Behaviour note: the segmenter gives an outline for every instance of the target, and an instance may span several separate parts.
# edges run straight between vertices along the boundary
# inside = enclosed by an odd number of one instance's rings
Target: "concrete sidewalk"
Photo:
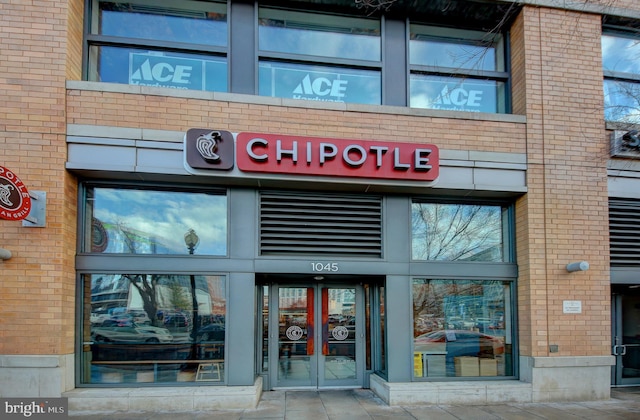
[[[366,420],[417,419],[421,420],[488,419],[530,420],[551,419],[565,420],[586,419],[603,420],[612,419],[640,419],[640,388],[613,388],[610,400],[602,401],[555,403],[510,403],[491,405],[434,405],[389,407],[368,389],[319,391],[277,391],[265,392],[257,408],[253,409],[179,413],[129,413],[117,412],[106,414],[78,413],[70,413],[69,418],[75,420],[184,420],[222,419],[227,420],[255,419],[266,420]]]

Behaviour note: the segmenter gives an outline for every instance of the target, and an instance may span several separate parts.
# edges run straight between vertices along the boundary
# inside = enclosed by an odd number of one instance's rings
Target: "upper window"
[[[479,205],[414,202],[412,206],[412,258],[416,260],[439,261],[479,261],[502,262],[509,261],[508,242],[507,237],[508,229],[506,229],[508,211],[506,207],[495,205]]]
[[[626,34],[622,35],[606,34],[602,36],[602,54],[604,77],[605,120],[629,123],[640,123],[640,116],[638,112],[640,108],[640,37],[632,37]]]
[[[420,108],[496,113],[508,113],[507,100],[507,91],[508,75],[505,64],[503,36],[499,35],[491,35],[484,32],[436,28],[419,25],[411,25],[409,52],[411,70],[410,75],[410,106]]]
[[[129,1],[105,0],[94,0],[89,42],[88,80],[148,86],[214,91],[227,91],[227,4],[196,1],[177,2],[157,0],[135,0]]]
[[[123,254],[180,254],[227,255],[227,199],[225,195],[217,194],[118,188],[92,187],[87,189],[86,204],[86,233],[83,247],[85,252]]]
[[[265,96],[322,101],[374,104],[382,104],[380,20],[375,20],[260,8],[258,30],[259,54],[259,94]]]

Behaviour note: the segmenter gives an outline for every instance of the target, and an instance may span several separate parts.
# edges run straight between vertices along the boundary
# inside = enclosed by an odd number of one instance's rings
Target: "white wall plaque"
[[[582,301],[566,300],[564,301],[563,302],[563,313],[568,314],[577,314],[582,313]]]

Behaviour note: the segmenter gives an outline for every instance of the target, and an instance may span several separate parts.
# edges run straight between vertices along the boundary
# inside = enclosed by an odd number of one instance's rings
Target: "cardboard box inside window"
[[[480,376],[497,376],[498,372],[497,365],[497,359],[480,358],[479,361],[479,366]]]
[[[462,357],[455,357],[454,361],[456,376],[479,376],[479,357],[472,357],[464,356]]]

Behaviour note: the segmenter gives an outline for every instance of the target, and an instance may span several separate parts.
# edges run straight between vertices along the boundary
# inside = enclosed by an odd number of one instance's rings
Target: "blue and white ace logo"
[[[348,81],[341,79],[336,79],[332,80],[326,77],[317,77],[311,80],[311,76],[307,74],[293,92],[294,99],[307,99],[325,101],[343,102],[346,92]]]
[[[195,89],[199,90],[203,89],[203,61],[197,60],[149,54],[142,54],[130,53],[130,70],[129,83],[135,85],[163,87],[182,89]]]

